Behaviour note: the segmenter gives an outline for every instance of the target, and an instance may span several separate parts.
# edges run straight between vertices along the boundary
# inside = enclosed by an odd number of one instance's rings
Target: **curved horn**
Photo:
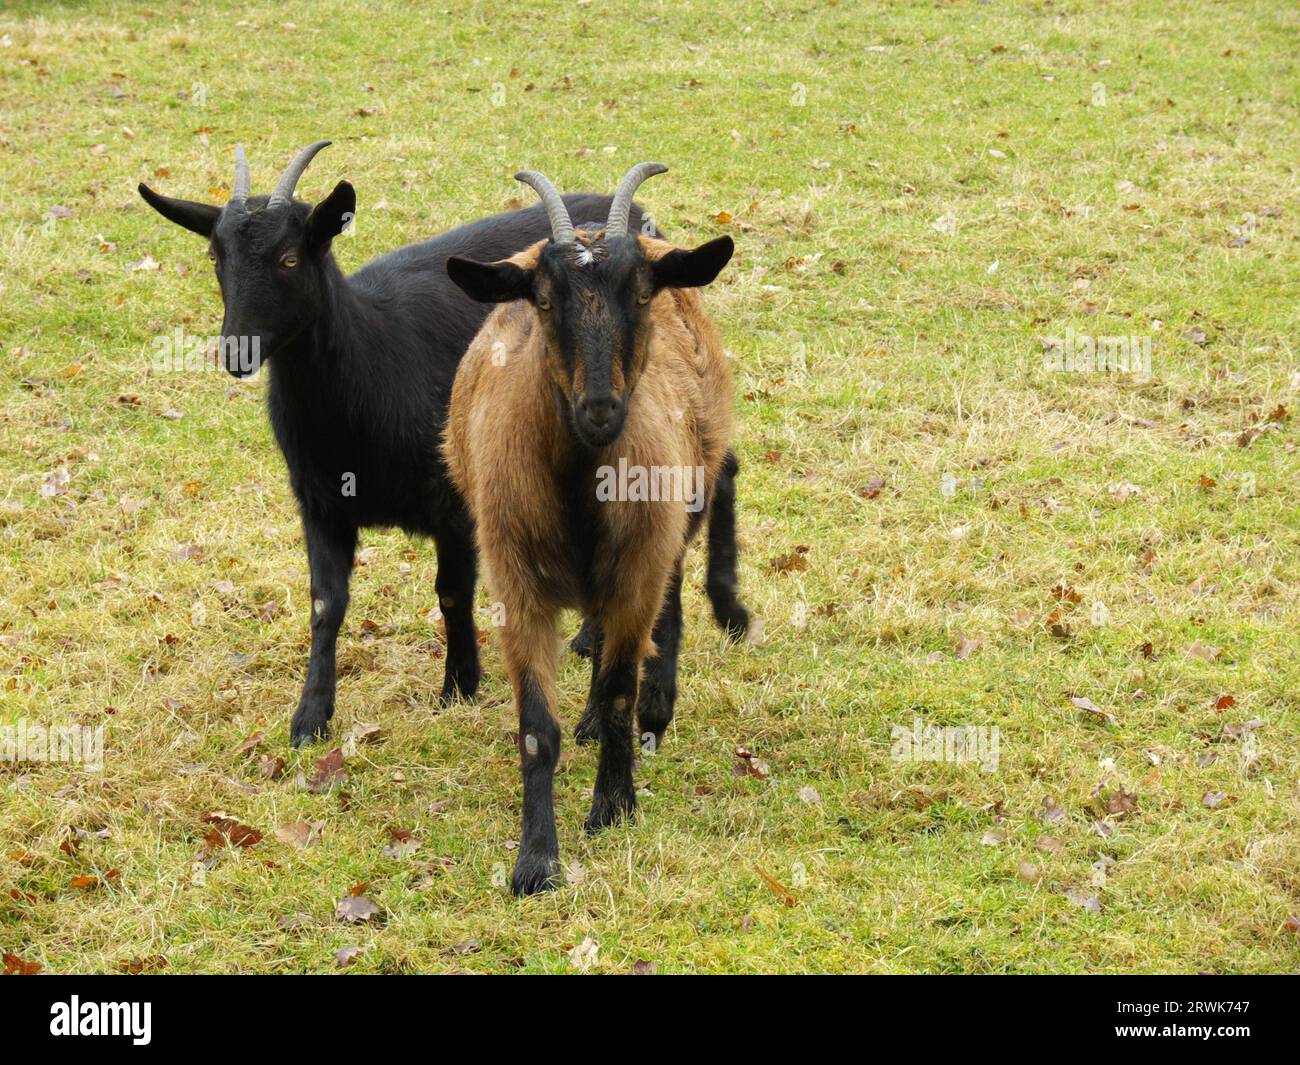
[[[606,226],[606,238],[627,236],[630,211],[634,195],[642,183],[649,177],[666,172],[669,167],[659,162],[642,162],[632,167],[626,174],[620,183],[613,197]]]
[[[243,145],[238,143],[235,150],[236,156],[235,174],[230,204],[243,207],[250,192],[251,182],[249,166]]]
[[[267,209],[287,205],[292,201],[296,186],[304,171],[318,152],[332,143],[326,139],[314,143],[301,151],[284,172],[268,200]]]
[[[528,185],[536,191],[545,206],[552,230],[552,239],[557,244],[571,244],[575,242],[575,231],[566,207],[560,194],[552,183],[541,173],[531,170],[524,170],[515,175],[516,180]]]

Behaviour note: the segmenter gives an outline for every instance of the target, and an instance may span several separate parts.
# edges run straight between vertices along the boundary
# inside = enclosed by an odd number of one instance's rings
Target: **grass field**
[[[0,951],[49,971],[471,971],[1276,972],[1300,969],[1300,545],[1297,8],[1284,2],[811,3],[482,3],[411,15],[401,3],[303,4],[10,3],[0,15],[0,474],[0,724],[104,726],[104,766],[0,762]],[[658,754],[642,760],[637,824],[583,837],[597,753],[568,743],[556,789],[566,887],[519,902],[506,891],[521,802],[510,690],[490,635],[478,701],[436,710],[442,668],[432,544],[368,533],[340,649],[340,698],[330,746],[343,747],[347,782],[328,794],[305,786],[328,747],[290,752],[286,731],[306,667],[309,600],[304,552],[285,471],[261,406],[265,380],[151,370],[157,337],[216,334],[222,308],[202,241],[162,221],[134,193],[141,180],[170,195],[226,200],[236,140],[249,146],[255,192],[265,192],[297,147],[331,137],[298,193],[314,200],[344,177],[358,188],[358,225],[335,245],[343,268],[446,227],[532,199],[509,176],[526,163],[568,188],[609,190],[633,161],[662,158],[672,169],[640,194],[663,229],[683,245],[731,232],[739,251],[708,297],[736,362],[743,593],[765,629],[756,646],[724,647],[701,592],[702,551],[692,552],[678,717]],[[1050,372],[1044,338],[1133,336],[1150,342],[1150,372]],[[894,758],[895,728],[997,727],[997,766]],[[587,664],[564,656],[561,713],[571,727],[586,697]],[[352,889],[379,907],[367,922],[334,916]],[[264,834],[255,845],[223,821],[213,811]],[[316,821],[310,846],[282,828]]]

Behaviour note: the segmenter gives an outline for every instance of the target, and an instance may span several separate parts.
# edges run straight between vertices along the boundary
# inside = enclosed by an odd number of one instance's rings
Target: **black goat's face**
[[[341,181],[326,200],[313,207],[292,198],[292,184],[268,197],[248,197],[242,151],[236,182],[237,195],[223,207],[166,197],[141,184],[138,190],[147,203],[169,220],[207,238],[224,305],[221,354],[225,368],[236,377],[249,376],[266,360],[301,336],[318,319],[327,298],[331,264],[327,263],[333,238],[349,223],[355,212],[355,192],[350,184]],[[287,172],[281,186],[292,176],[293,182],[311,159],[309,155],[294,175]],[[243,195],[238,195],[243,174]]]
[[[577,440],[593,449],[616,442],[623,430],[629,400],[644,367],[648,348],[652,299],[664,288],[696,287],[710,283],[730,259],[734,249],[730,236],[719,238],[693,250],[674,249],[651,260],[641,239],[631,235],[609,237],[595,229],[577,232],[572,242],[547,242],[532,269],[507,262],[483,264],[452,257],[447,263],[451,278],[474,299],[493,303],[525,298],[533,304],[542,329],[550,373],[568,402],[570,423]]]

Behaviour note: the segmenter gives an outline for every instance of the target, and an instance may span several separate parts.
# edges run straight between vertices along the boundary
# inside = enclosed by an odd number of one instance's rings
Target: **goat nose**
[[[600,428],[608,424],[618,410],[619,403],[616,397],[608,396],[595,398],[584,396],[580,401],[580,407],[584,415],[593,426]]]

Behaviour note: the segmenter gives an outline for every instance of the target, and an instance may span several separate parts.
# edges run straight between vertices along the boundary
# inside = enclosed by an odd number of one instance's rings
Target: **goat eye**
[[[545,296],[538,297],[537,305],[540,310],[545,311],[549,311],[552,307],[551,301]]]
[[[638,295],[637,300],[638,304],[643,305],[648,304],[651,299],[651,293],[643,293]]]
[[[291,269],[299,266],[299,257],[295,254],[290,253],[282,257],[280,261],[280,265],[285,268]]]
[[[211,262],[216,263],[217,259],[216,254],[210,247],[207,252],[207,256]]]

